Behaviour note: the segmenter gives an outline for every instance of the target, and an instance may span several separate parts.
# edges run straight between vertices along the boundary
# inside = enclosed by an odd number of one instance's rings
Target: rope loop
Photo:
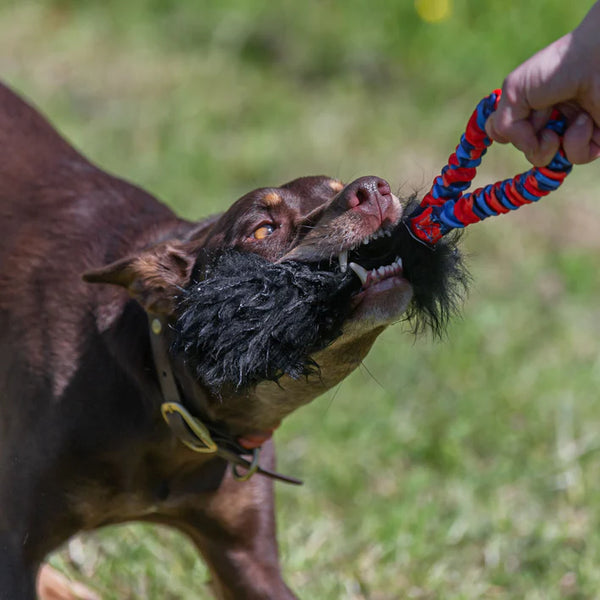
[[[430,245],[435,245],[442,237],[453,229],[462,228],[491,216],[502,214],[538,200],[560,186],[572,168],[561,147],[550,163],[544,167],[535,167],[512,178],[479,188],[471,193],[462,193],[469,188],[483,157],[492,141],[485,132],[485,122],[496,109],[501,96],[501,90],[496,90],[481,100],[471,117],[455,151],[448,159],[448,163],[434,180],[432,187],[408,221],[409,229],[416,238]],[[566,118],[555,109],[546,127],[556,132],[562,139],[567,125]]]

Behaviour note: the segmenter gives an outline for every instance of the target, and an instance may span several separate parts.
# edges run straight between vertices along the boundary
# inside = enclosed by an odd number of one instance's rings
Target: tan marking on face
[[[282,199],[278,194],[274,192],[269,192],[271,193],[266,194],[264,198],[264,200],[265,204],[269,207],[274,207],[282,203]]]
[[[333,180],[329,182],[329,185],[333,191],[337,192],[341,191],[344,187],[343,183],[337,180]]]

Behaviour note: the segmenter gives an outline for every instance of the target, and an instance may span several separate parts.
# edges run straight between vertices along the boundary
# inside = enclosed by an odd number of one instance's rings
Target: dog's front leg
[[[296,597],[283,581],[279,564],[274,511],[273,482],[265,477],[256,475],[246,482],[235,481],[229,470],[219,488],[201,510],[191,507],[175,525],[189,535],[202,554],[212,573],[212,584],[217,597],[222,600],[292,600]],[[268,442],[262,449],[261,464],[268,468],[274,468],[274,452],[272,443]]]
[[[275,538],[249,541],[231,539],[224,542],[191,534],[209,567],[212,575],[211,585],[217,598],[221,600],[291,600],[297,598],[283,581],[277,557]]]

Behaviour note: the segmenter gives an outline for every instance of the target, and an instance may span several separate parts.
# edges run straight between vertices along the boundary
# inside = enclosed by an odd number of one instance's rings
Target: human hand
[[[519,66],[507,77],[503,85],[503,93],[496,111],[491,115],[486,124],[486,131],[490,138],[501,143],[511,143],[524,152],[528,160],[538,167],[550,162],[560,146],[560,140],[556,133],[544,128],[555,105],[566,116],[569,124],[563,138],[562,146],[571,163],[584,164],[600,157],[600,34],[600,0],[594,6],[577,29],[552,43]]]

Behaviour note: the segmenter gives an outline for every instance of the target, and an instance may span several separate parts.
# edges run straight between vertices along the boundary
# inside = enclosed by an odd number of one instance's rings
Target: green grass
[[[464,240],[475,282],[461,318],[453,322],[444,340],[414,339],[399,325],[386,332],[360,369],[338,387],[288,419],[277,435],[281,470],[306,479],[303,489],[278,486],[278,517],[283,567],[290,585],[304,598],[329,599],[584,599],[597,597],[600,586],[600,342],[597,165],[576,169],[562,190],[535,207],[471,228]],[[411,1],[280,2],[229,0],[220,3],[162,0],[21,2],[0,5],[0,65],[5,79],[32,99],[73,142],[100,165],[142,185],[192,219],[217,211],[251,188],[279,183],[303,174],[326,173],[347,180],[368,173],[382,175],[404,196],[426,188],[446,159],[477,100],[500,83],[510,68],[578,23],[588,3],[454,0],[449,18],[435,25],[421,21]],[[105,599],[209,598],[206,571],[186,539],[166,530],[133,524],[84,536],[51,557],[51,562],[100,591]],[[526,165],[513,149],[492,148],[481,180],[488,182],[514,173]]]

